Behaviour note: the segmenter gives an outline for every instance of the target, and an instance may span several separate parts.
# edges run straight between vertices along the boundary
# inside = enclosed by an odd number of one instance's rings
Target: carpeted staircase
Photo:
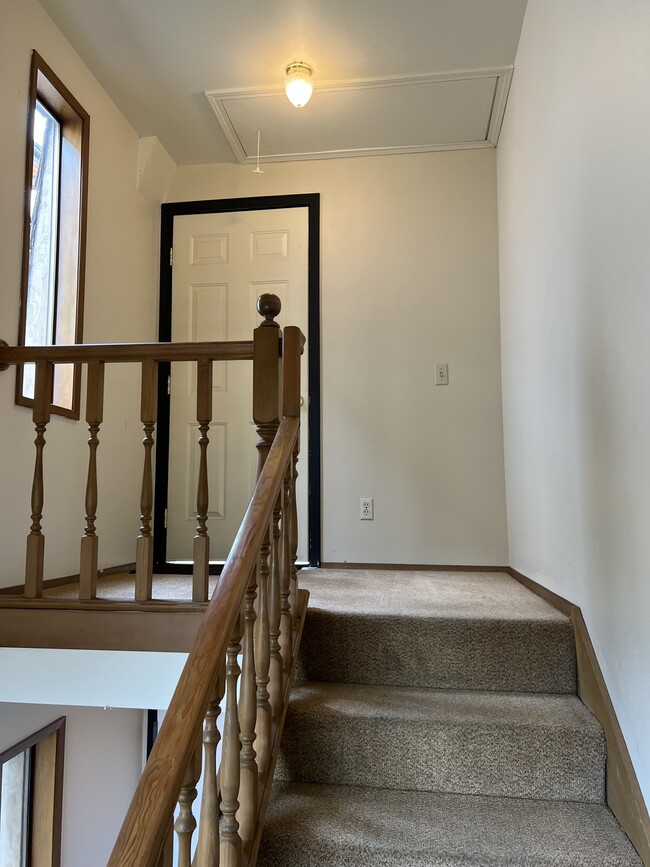
[[[596,867],[642,867],[641,861],[605,803],[605,743],[599,724],[577,697],[573,635],[570,620],[503,573],[444,573],[343,570],[301,572],[301,583],[311,594],[297,677],[288,712],[274,789],[257,864],[261,867],[498,867],[502,865]]]

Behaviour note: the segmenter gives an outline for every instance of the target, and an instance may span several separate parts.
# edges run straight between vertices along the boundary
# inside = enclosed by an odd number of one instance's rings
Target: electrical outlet
[[[370,497],[365,497],[360,499],[360,520],[374,520],[374,498]]]

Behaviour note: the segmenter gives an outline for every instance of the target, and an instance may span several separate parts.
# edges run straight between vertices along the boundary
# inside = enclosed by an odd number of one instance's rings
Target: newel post
[[[298,535],[296,497],[297,464],[301,437],[297,438],[292,459],[287,467],[283,486],[281,572],[281,612],[282,616],[281,637],[281,649],[284,669],[288,671],[291,663],[293,648],[293,634],[297,624],[295,619],[297,600],[297,572],[295,567]],[[288,326],[284,329],[283,340],[283,416],[287,418],[299,418],[301,407],[301,356],[304,350],[305,336],[297,326]]]
[[[253,416],[259,438],[257,443],[258,457],[258,477],[261,472],[279,424],[280,380],[280,327],[274,320],[281,311],[281,300],[272,294],[263,294],[257,301],[258,312],[266,318],[253,333]],[[268,687],[271,661],[269,611],[274,599],[270,598],[269,563],[271,537],[268,527],[260,551],[257,569],[258,601],[255,625],[255,661],[257,692],[256,743],[258,770],[260,774],[265,774],[268,768],[271,749],[272,714]]]

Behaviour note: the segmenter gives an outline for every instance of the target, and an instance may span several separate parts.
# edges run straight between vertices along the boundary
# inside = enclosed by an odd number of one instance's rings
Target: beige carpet
[[[301,585],[311,591],[309,621],[303,639],[297,677],[310,681],[329,681],[428,688],[514,691],[574,694],[576,687],[575,652],[571,621],[505,573],[333,570],[303,570],[300,574]]]
[[[301,585],[311,592],[296,684],[290,700],[273,794],[257,867],[600,867],[641,867],[641,862],[605,803],[605,744],[600,726],[576,695],[575,646],[570,620],[503,573],[314,570],[301,572]]]

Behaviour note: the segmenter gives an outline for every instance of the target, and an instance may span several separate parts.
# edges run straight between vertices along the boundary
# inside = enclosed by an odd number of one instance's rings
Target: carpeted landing
[[[605,744],[600,726],[576,695],[575,654],[570,620],[503,573],[330,570],[301,571],[301,583],[311,594],[296,682],[292,695],[257,867],[530,867],[642,867],[642,863],[605,803]]]

